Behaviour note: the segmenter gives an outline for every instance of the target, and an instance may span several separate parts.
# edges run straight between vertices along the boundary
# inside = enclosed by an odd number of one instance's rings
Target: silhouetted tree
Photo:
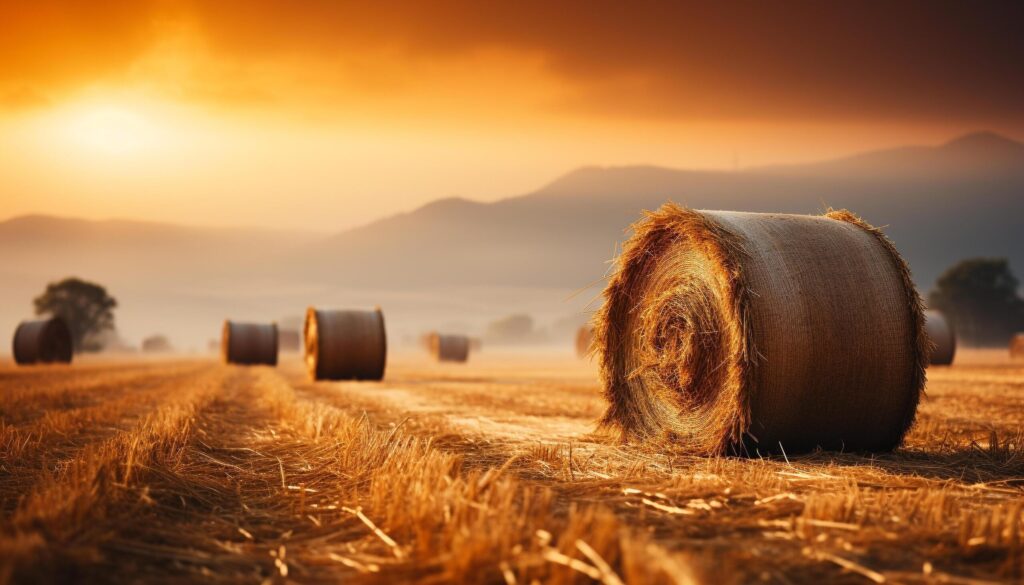
[[[1018,294],[1019,282],[1013,274],[1006,259],[998,258],[976,258],[962,261],[949,269],[938,278],[936,288],[929,296],[929,307],[941,311],[950,319],[959,338],[969,344],[980,345],[1005,345],[1014,333],[1024,329],[1024,300]]]
[[[103,348],[102,335],[114,329],[114,317],[113,310],[117,305],[116,300],[108,294],[105,288],[97,284],[75,278],[68,278],[56,283],[50,283],[42,294],[34,299],[35,312],[39,315],[51,314],[62,317],[70,328],[74,350],[78,352],[87,351],[98,351]]]

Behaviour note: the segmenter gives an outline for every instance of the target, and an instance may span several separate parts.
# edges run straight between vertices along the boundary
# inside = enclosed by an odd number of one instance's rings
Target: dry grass
[[[998,582],[1024,579],[1022,490],[1024,458],[1019,414],[1024,402],[1024,367],[1001,363],[934,369],[918,421],[904,448],[884,456],[820,453],[767,459],[711,458],[622,446],[590,433],[603,405],[592,367],[565,360],[489,357],[458,368],[397,360],[384,383],[307,383],[299,362],[275,370],[234,368],[211,363],[166,364],[123,372],[117,367],[0,372],[4,390],[18,388],[18,399],[3,402],[2,523],[0,542],[0,582],[108,581],[325,582],[347,581],[630,583]]]

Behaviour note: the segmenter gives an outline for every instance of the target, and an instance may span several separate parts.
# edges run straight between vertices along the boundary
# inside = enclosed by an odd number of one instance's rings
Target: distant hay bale
[[[605,303],[595,317],[595,335],[608,407],[601,425],[618,431],[626,440],[669,439],[692,451],[706,454],[812,450],[817,447],[836,450],[887,450],[897,446],[912,423],[924,384],[928,353],[921,302],[904,261],[883,234],[845,210],[815,216],[690,210],[668,203],[636,224],[604,293]]]
[[[1012,338],[1009,346],[1009,350],[1011,358],[1020,359],[1024,359],[1024,333],[1018,333]]]
[[[223,325],[221,342],[222,354],[225,363],[240,365],[276,365],[278,358],[278,329],[275,323],[266,324],[233,322],[229,320],[225,320]]]
[[[327,379],[332,380],[382,380],[385,370],[387,347],[383,315],[379,308],[370,311],[356,310],[322,311],[310,307],[307,311],[304,329],[305,345],[305,358],[311,378],[315,380]]]
[[[432,352],[432,343],[434,332],[427,332],[421,334],[418,339],[418,344],[422,349],[428,353]]]
[[[141,346],[143,353],[164,353],[173,351],[173,348],[169,340],[165,336],[157,334],[143,339]]]
[[[13,341],[13,356],[16,363],[20,365],[26,365],[42,363],[68,363],[72,362],[73,346],[70,330],[64,320],[58,316],[47,319],[27,321],[22,321],[16,329]]]
[[[482,339],[477,337],[471,337],[469,340],[469,351],[472,353],[478,353],[482,351],[483,343]]]
[[[295,329],[286,329],[278,328],[278,346],[280,351],[285,352],[297,352],[301,350],[302,343],[302,339],[299,331]]]
[[[451,334],[442,334],[434,332],[430,336],[429,346],[431,355],[438,361],[445,362],[467,362],[470,350],[470,340],[468,336]]]
[[[577,356],[581,358],[587,357],[590,353],[594,340],[594,328],[590,325],[583,325],[577,331],[575,341],[575,345]]]
[[[926,333],[932,345],[930,360],[930,365],[951,365],[956,349],[956,335],[949,322],[942,313],[932,310],[924,311]]]

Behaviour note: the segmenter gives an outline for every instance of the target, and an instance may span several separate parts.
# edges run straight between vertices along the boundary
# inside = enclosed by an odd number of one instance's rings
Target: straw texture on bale
[[[605,302],[593,321],[604,389],[609,405],[601,423],[629,440],[667,439],[691,451],[705,454],[811,450],[817,447],[836,450],[888,450],[898,445],[913,421],[924,384],[929,349],[920,300],[904,262],[885,235],[846,210],[815,216],[690,210],[670,203],[635,224],[604,294]]]
[[[311,307],[307,311],[304,330],[305,344],[305,358],[311,378],[315,380],[327,379],[336,380],[379,380],[383,378],[386,362],[387,346],[383,315],[379,308],[370,311],[354,310],[322,311]]]
[[[292,329],[284,329],[278,328],[278,346],[280,351],[289,352],[297,352],[301,350],[302,343],[302,339],[298,330]]]
[[[577,331],[575,345],[577,356],[581,358],[585,357],[589,355],[593,346],[594,338],[594,330],[592,326],[588,325],[583,325]]]
[[[931,344],[930,365],[951,365],[956,349],[956,337],[952,326],[942,313],[928,309],[925,313],[925,322],[926,332]]]
[[[230,364],[245,365],[276,365],[278,360],[278,330],[276,324],[244,323],[225,320],[222,331],[222,355],[225,362]]]
[[[64,320],[58,316],[47,319],[21,322],[17,328],[13,340],[12,351],[15,362],[20,365],[25,365],[41,363],[68,363],[72,362],[73,346],[70,330]]]
[[[1009,348],[1011,358],[1024,359],[1024,333],[1017,333],[1011,340]]]
[[[466,362],[468,359],[470,348],[470,340],[468,336],[462,335],[432,333],[430,339],[430,352],[437,361]]]

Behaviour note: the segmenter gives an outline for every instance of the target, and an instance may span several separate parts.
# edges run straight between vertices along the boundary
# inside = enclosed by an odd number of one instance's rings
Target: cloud
[[[45,107],[51,103],[51,100],[44,95],[33,88],[28,86],[22,85],[4,92],[0,92],[0,109],[15,110],[27,110]]]
[[[97,0],[93,2],[62,2],[51,0],[24,2],[16,0],[0,0],[0,85],[42,85],[60,87],[89,82],[99,76],[123,70],[146,48],[152,39],[155,20],[155,5],[147,0]]]
[[[211,59],[237,63],[254,78],[238,75],[237,87],[191,92],[198,96],[285,96],[303,91],[296,78],[344,90],[375,86],[386,92],[430,95],[461,84],[500,103],[502,88],[473,89],[473,75],[438,76],[436,63],[473,63],[493,70],[514,54],[537,60],[561,91],[548,104],[557,111],[592,116],[706,119],[887,119],[1019,121],[1024,118],[1024,36],[1018,33],[1024,18],[1024,3],[941,3],[926,1],[837,3],[797,0],[782,4],[734,1],[689,3],[584,1],[546,2],[531,0],[509,3],[384,1],[375,3],[314,0],[308,2],[220,0],[213,2],[156,3],[112,1],[85,9],[56,8],[50,4],[12,3],[3,13],[14,12],[15,37],[0,41],[0,70],[7,81],[76,83],[124,70],[150,49],[166,22],[177,23],[194,29]],[[258,72],[268,67],[279,73],[284,62],[292,74],[261,78]],[[505,55],[488,61],[477,59],[480,54]],[[507,87],[527,81],[509,76]],[[10,68],[11,54],[21,61]]]

